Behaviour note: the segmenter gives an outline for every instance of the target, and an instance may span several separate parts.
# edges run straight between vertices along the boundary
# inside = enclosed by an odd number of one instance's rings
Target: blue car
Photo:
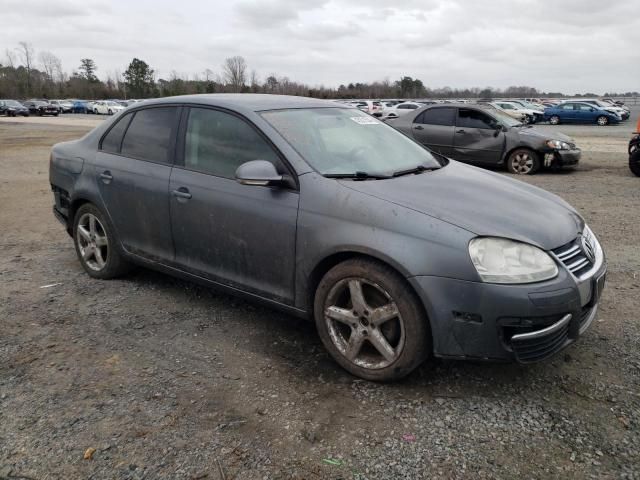
[[[555,125],[562,123],[594,123],[603,126],[613,123],[619,123],[622,119],[618,115],[588,103],[575,101],[577,102],[567,102],[544,109],[544,119],[549,121],[550,124]]]

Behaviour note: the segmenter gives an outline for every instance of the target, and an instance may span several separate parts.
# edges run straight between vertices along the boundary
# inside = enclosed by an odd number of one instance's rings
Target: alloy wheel
[[[81,257],[85,264],[91,269],[95,271],[99,271],[103,269],[107,263],[109,252],[109,244],[105,228],[97,217],[91,213],[84,213],[80,219],[77,226],[77,241]]]
[[[336,348],[349,362],[366,369],[382,369],[396,361],[402,352],[405,342],[405,331],[403,319],[395,302],[388,292],[380,286],[361,277],[350,277],[342,280],[335,284],[329,293],[325,304],[324,317],[330,338]]]
[[[527,152],[521,152],[512,157],[511,162],[513,171],[519,174],[529,174],[533,168],[534,164],[534,160],[531,154]]]
[[[607,125],[608,124],[608,120],[607,117],[603,116],[599,116],[597,120],[598,125],[603,126]]]

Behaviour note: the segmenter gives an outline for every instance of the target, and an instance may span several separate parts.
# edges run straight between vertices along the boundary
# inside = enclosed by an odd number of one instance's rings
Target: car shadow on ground
[[[225,319],[224,331],[215,333],[219,342],[221,334],[228,336],[225,343],[234,344],[239,354],[260,357],[279,366],[281,370],[303,382],[307,382],[311,378],[319,378],[326,383],[342,384],[361,381],[339,367],[325,350],[317,334],[314,323],[256,303],[218,292],[214,289],[145,269],[139,268],[122,280],[133,286],[158,291],[163,295],[171,295],[179,305],[184,304],[202,313]],[[517,391],[519,386],[528,386],[532,377],[537,377],[555,368],[553,362],[563,360],[559,358],[530,366],[524,366],[512,363],[459,360],[447,360],[431,358],[407,377],[391,385],[400,390],[419,390],[424,393],[436,395],[446,391],[447,396],[465,395],[484,396],[495,396],[496,388],[502,385]],[[194,319],[192,325],[188,319],[181,324],[182,328],[197,330],[203,319]],[[241,337],[245,341],[237,342]]]

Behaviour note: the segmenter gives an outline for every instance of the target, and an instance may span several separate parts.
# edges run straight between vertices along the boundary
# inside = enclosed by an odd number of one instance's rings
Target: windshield
[[[16,101],[12,100],[8,100],[4,102],[6,106],[15,107],[23,107],[23,105]]]
[[[349,175],[358,172],[370,175],[389,175],[394,172],[423,166],[428,169],[442,166],[431,153],[396,130],[371,116],[356,109],[334,108],[315,108],[308,109],[282,110],[263,112],[262,117],[274,127],[303,158],[315,169],[323,175]]]

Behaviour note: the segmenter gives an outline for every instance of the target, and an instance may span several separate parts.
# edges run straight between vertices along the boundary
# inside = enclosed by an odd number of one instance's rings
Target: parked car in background
[[[46,101],[40,100],[28,100],[21,103],[28,108],[30,113],[40,116],[47,115],[59,116],[59,110],[57,106],[51,104]]]
[[[94,103],[93,109],[95,114],[111,115],[125,109],[125,107],[114,101],[99,101]]]
[[[510,360],[526,364],[547,359],[577,340],[594,320],[605,283],[606,259],[599,241],[577,211],[556,195],[534,186],[450,160],[432,153],[369,114],[328,101],[275,95],[225,94],[176,97],[148,101],[104,122],[79,140],[55,145],[51,152],[49,177],[54,196],[54,213],[72,237],[80,264],[90,277],[106,280],[123,274],[135,263],[241,295],[316,322],[319,337],[334,360],[352,374],[368,380],[387,381],[407,375],[432,355],[459,359]],[[58,276],[69,266],[57,264]]]
[[[89,108],[87,102],[83,100],[73,100],[72,103],[72,112],[75,113],[88,113]]]
[[[514,110],[519,113],[523,114],[522,123],[527,124],[542,120],[544,116],[543,110],[538,110],[525,107],[519,103],[515,101],[497,101],[490,104],[499,108],[500,108],[509,114],[509,112]]]
[[[488,105],[500,111],[516,120],[520,123],[525,124],[529,123],[529,119],[525,113],[517,108],[513,105],[506,102],[496,102],[489,102]]]
[[[55,106],[58,107],[59,113],[71,113],[73,110],[73,104],[71,101],[67,100],[52,100],[48,103],[50,103]]]
[[[581,97],[580,102],[583,103],[587,103],[596,107],[613,113],[621,117],[623,121],[628,119],[630,117],[630,113],[621,107],[616,105],[612,105],[609,103],[596,99],[582,99]],[[569,102],[566,101],[562,103]]]
[[[420,103],[416,102],[411,102],[407,101],[398,104],[385,110],[382,117],[384,119],[391,119],[400,117],[418,109],[424,107],[424,105]]]
[[[376,117],[381,117],[383,110],[383,106],[380,101],[362,100],[355,101],[349,103],[362,111]]]
[[[393,127],[435,152],[452,159],[481,166],[506,166],[512,174],[534,174],[544,166],[552,167],[574,166],[580,161],[581,152],[572,139],[560,133],[548,133],[531,126],[525,126],[502,111],[487,105],[437,105],[419,110],[400,118],[387,122]]]
[[[0,115],[4,115],[13,117],[20,116],[29,116],[29,109],[19,102],[15,100],[6,99],[8,100],[0,100]]]
[[[554,107],[545,108],[544,117],[550,124],[555,125],[562,123],[595,123],[602,126],[621,122],[621,117],[617,114],[596,106],[587,103],[574,101],[566,101]]]

